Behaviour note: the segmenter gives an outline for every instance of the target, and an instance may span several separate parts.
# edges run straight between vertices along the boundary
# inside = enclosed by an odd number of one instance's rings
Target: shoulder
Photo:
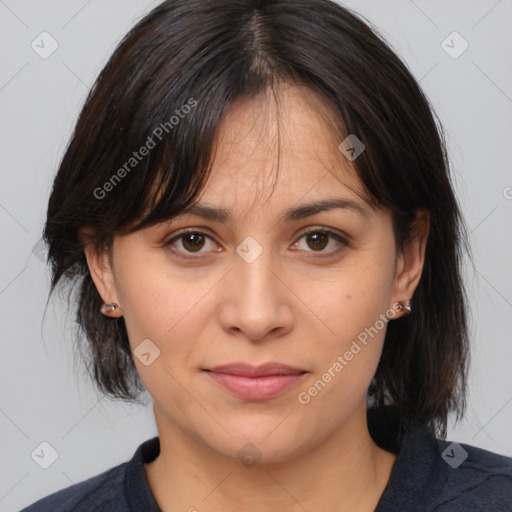
[[[123,488],[125,470],[127,463],[123,463],[95,476],[81,482],[58,491],[37,501],[19,512],[83,512],[92,510],[99,511],[116,511],[127,510]]]
[[[131,510],[143,510],[147,512],[160,510],[152,494],[145,476],[144,464],[151,462],[158,456],[160,448],[159,437],[154,437],[140,444],[131,459],[88,479],[47,496],[27,507],[19,512],[89,512],[93,510],[97,512],[125,512]]]
[[[498,454],[466,444],[440,440],[436,440],[438,456],[434,467],[436,486],[440,493],[438,497],[439,507],[434,510],[443,511],[454,511],[458,510],[473,511],[486,511],[503,512],[512,510],[512,458]]]
[[[512,458],[495,453],[467,444],[436,438],[426,424],[416,420],[404,419],[395,414],[388,415],[375,413],[371,420],[372,432],[382,447],[398,454],[390,478],[375,512],[393,512],[397,510],[406,510],[410,512],[512,512]]]

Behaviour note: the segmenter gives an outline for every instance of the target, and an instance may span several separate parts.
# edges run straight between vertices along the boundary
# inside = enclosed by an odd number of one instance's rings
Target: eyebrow
[[[284,211],[278,222],[288,222],[300,220],[319,213],[335,209],[345,209],[353,212],[367,219],[370,215],[368,209],[353,200],[345,198],[327,198],[290,208]],[[194,215],[210,221],[215,221],[223,223],[230,221],[232,217],[231,212],[225,208],[210,206],[212,205],[196,203],[182,210],[176,217],[188,215]]]

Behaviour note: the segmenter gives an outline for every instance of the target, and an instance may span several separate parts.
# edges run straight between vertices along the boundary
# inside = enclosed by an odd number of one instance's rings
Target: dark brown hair
[[[156,7],[124,37],[90,91],[57,174],[49,202],[44,238],[48,245],[52,272],[51,294],[63,276],[79,287],[76,317],[94,378],[101,391],[119,399],[136,399],[144,388],[135,369],[123,319],[108,319],[99,312],[102,301],[91,279],[78,230],[88,226],[96,232],[90,243],[107,250],[115,237],[171,218],[195,201],[209,173],[218,124],[236,99],[249,98],[285,82],[311,88],[332,107],[343,128],[338,135],[340,142],[349,134],[356,134],[367,149],[352,163],[374,205],[383,204],[391,209],[397,248],[402,249],[413,234],[415,210],[425,208],[430,214],[430,228],[423,272],[412,301],[413,314],[388,322],[382,357],[368,394],[375,406],[394,405],[400,413],[420,419],[444,437],[450,410],[460,418],[464,410],[468,354],[467,299],[461,276],[463,249],[469,254],[466,230],[450,181],[450,171],[442,126],[411,72],[370,23],[348,9],[328,0],[220,0],[212,3],[202,0],[167,0]]]

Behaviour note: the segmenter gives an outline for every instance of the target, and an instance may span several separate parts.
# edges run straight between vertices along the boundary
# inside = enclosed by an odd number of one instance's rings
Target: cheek
[[[386,318],[381,318],[387,309],[379,307],[379,303],[369,304],[356,296],[344,295],[344,310],[331,317],[331,324],[336,334],[329,336],[330,343],[320,339],[311,355],[315,358],[314,371],[307,382],[298,391],[296,399],[304,411],[311,428],[320,428],[325,429],[334,428],[345,421],[366,398],[367,391],[377,368],[381,355],[387,324]]]
[[[148,338],[156,340],[161,337],[161,333],[167,323],[166,319],[172,309],[170,304],[165,281],[154,279],[154,273],[141,266],[136,271],[130,271],[130,266],[126,264],[120,272],[120,281],[121,285],[117,287],[132,348],[142,339]]]
[[[334,348],[341,349],[348,344],[361,333],[375,325],[388,309],[391,292],[390,277],[392,269],[387,266],[385,262],[369,261],[363,264],[361,257],[361,264],[348,265],[344,268],[338,270],[335,275],[330,275],[328,281],[323,279],[315,279],[314,287],[305,282],[298,295],[308,298],[305,302],[310,308],[312,319],[320,331],[325,334],[326,341],[323,345],[330,350]],[[381,321],[377,330],[382,331]]]
[[[197,343],[201,336],[205,324],[212,315],[211,310],[205,310],[210,302],[204,297],[206,291],[214,287],[219,277],[215,275],[208,275],[195,279],[190,279],[190,272],[186,273],[173,272],[164,255],[153,255],[152,260],[126,256],[116,268],[116,285],[136,366],[142,380],[151,394],[153,389],[166,388],[166,393],[171,390],[172,376],[183,380],[183,373],[190,365],[191,356],[198,350]],[[146,365],[138,356],[143,351],[150,354],[151,365]],[[130,254],[136,254],[135,250]]]
[[[190,280],[190,273],[186,274],[174,273],[166,258],[164,251],[160,254],[153,254],[149,257],[137,256],[135,249],[129,257],[121,258],[116,273],[116,287],[122,307],[128,331],[134,343],[140,338],[154,338],[155,342],[162,343],[175,331],[180,328],[180,324],[188,321],[188,317],[194,317],[195,310],[208,283],[203,279]]]
[[[315,319],[315,325],[320,326],[316,336],[317,342],[311,355],[315,357],[314,372],[309,382],[299,390],[305,393],[299,401],[302,405],[308,402],[308,408],[323,416],[326,410],[337,410],[341,416],[364,398],[379,362],[387,326],[387,321],[385,315],[388,310],[391,290],[390,277],[392,271],[391,262],[379,261],[376,255],[363,262],[363,258],[360,254],[358,264],[348,265],[337,273],[337,279],[330,278],[329,286],[317,280],[314,293],[309,292],[313,311],[318,312],[318,317],[322,320]],[[334,415],[331,419],[324,417],[324,421],[338,421],[340,416]]]

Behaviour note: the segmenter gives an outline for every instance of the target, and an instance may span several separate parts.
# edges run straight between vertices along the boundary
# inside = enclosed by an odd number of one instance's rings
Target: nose
[[[292,329],[294,317],[291,301],[293,294],[277,268],[276,263],[273,259],[270,250],[263,250],[259,257],[250,263],[238,256],[235,260],[234,267],[227,275],[223,282],[222,303],[220,307],[219,319],[223,329],[231,334],[253,341],[259,341],[276,338],[285,334]]]

